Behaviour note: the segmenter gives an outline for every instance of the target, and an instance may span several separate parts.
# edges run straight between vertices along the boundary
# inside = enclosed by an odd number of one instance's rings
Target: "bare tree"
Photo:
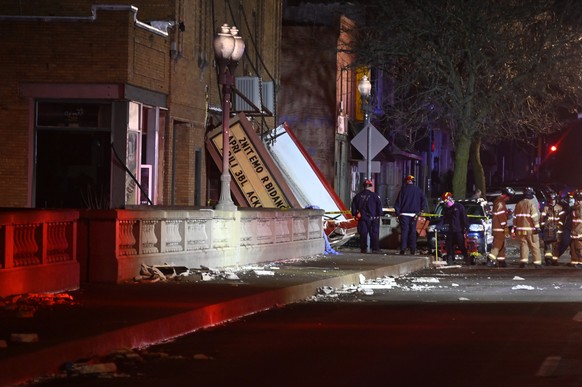
[[[455,147],[455,165],[453,184],[454,195],[465,196],[468,166],[471,160],[476,184],[485,193],[485,179],[479,153],[482,143],[493,143],[508,139],[530,142],[540,135],[559,130],[567,116],[582,105],[582,67],[579,63],[582,53],[582,25],[579,21],[582,13],[582,3],[571,0],[369,0],[362,4],[368,9],[366,25],[361,28],[359,41],[356,50],[361,64],[373,66],[391,77],[394,83],[393,94],[385,101],[384,109],[392,130],[401,132],[411,139],[410,131],[420,131],[416,137],[420,138],[430,116],[432,121],[449,130]]]

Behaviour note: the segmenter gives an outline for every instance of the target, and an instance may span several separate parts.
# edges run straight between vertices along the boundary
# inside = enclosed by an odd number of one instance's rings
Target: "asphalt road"
[[[565,266],[569,257],[563,256],[560,267],[528,268],[518,269],[516,244],[511,242],[507,257],[512,257],[507,268],[490,268],[485,265],[433,268],[397,278],[367,279],[365,286],[348,286],[344,289],[330,289],[304,302],[254,315],[225,325],[193,333],[173,341],[135,351],[125,351],[94,361],[105,369],[112,366],[116,372],[105,372],[83,376],[76,371],[38,380],[30,385],[56,386],[345,386],[581,386],[582,380],[582,271]]]

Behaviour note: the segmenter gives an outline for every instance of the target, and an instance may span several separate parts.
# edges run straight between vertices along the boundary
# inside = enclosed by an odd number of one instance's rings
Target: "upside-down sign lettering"
[[[249,207],[283,208],[291,208],[292,204],[283,190],[272,171],[267,164],[265,158],[257,148],[264,145],[260,142],[257,143],[252,136],[259,137],[254,133],[248,133],[240,122],[231,123],[229,131],[229,169],[233,180],[236,184]],[[212,144],[222,159],[222,130],[211,137]]]

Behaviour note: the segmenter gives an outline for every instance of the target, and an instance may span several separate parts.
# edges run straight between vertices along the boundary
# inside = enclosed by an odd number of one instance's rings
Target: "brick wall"
[[[31,206],[33,178],[33,124],[29,101],[18,94],[21,82],[92,83],[129,84],[168,95],[168,115],[165,128],[160,128],[159,203],[165,205],[176,203],[194,205],[194,149],[202,149],[201,203],[206,203],[207,182],[206,168],[216,169],[215,165],[206,165],[204,139],[208,118],[208,105],[221,106],[212,45],[214,34],[222,23],[237,24],[247,44],[247,53],[239,65],[236,75],[258,75],[267,80],[272,76],[279,85],[279,60],[282,5],[280,1],[264,0],[245,0],[242,10],[238,1],[230,0],[233,15],[225,6],[224,0],[26,0],[2,0],[0,4],[0,15],[65,16],[69,21],[42,21],[38,18],[25,21],[0,20],[1,80],[4,87],[0,89],[0,135],[11,140],[0,143],[0,182],[11,181],[10,185],[0,192],[0,206],[21,207]],[[176,20],[184,23],[185,29],[172,28],[165,37],[134,26],[134,17],[145,23],[154,20]],[[90,17],[93,4],[134,5],[138,13],[98,10],[96,21],[72,21],[73,18]],[[180,137],[174,141],[174,126],[181,127]],[[266,119],[266,128],[273,128],[275,119]]]

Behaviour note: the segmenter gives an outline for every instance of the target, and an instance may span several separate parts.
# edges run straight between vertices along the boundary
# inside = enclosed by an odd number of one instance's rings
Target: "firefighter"
[[[447,264],[450,265],[454,264],[455,254],[455,245],[460,251],[464,258],[465,264],[470,265],[475,265],[474,259],[469,256],[466,246],[466,240],[465,235],[468,229],[469,224],[466,211],[463,205],[455,201],[452,192],[444,192],[441,198],[445,205],[442,220],[443,226],[446,226],[445,241],[447,256]]]
[[[554,266],[558,266],[559,251],[562,238],[564,222],[566,216],[566,212],[562,205],[557,202],[557,194],[553,192],[549,194],[548,201],[541,214],[540,224],[542,231],[545,252],[544,259],[546,266],[552,265]]]
[[[582,191],[577,191],[574,195],[575,202],[571,211],[571,236],[570,247],[571,259],[570,266],[577,268],[582,268]]]
[[[539,210],[534,201],[534,192],[532,188],[528,187],[524,189],[524,198],[517,203],[514,212],[514,232],[520,244],[520,262],[519,267],[524,268],[529,260],[529,251],[531,250],[534,268],[541,268],[542,264],[539,239],[540,226],[538,216]]]
[[[493,245],[491,251],[488,255],[488,260],[487,265],[490,266],[506,267],[505,244],[508,233],[508,228],[507,223],[509,213],[506,204],[508,200],[515,195],[515,190],[510,187],[504,187],[499,195],[493,203],[492,219]]]

